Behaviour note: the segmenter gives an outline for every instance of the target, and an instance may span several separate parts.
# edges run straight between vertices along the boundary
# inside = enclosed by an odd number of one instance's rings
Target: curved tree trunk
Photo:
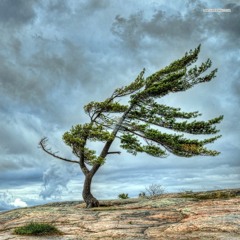
[[[85,179],[83,189],[82,195],[84,202],[85,200],[86,206],[87,208],[98,207],[99,207],[99,203],[97,199],[91,194],[91,184],[93,175],[91,174],[87,174],[86,176],[85,174]]]

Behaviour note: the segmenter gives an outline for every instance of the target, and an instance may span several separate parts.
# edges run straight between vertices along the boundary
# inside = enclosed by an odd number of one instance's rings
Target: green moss
[[[56,227],[51,225],[52,224],[40,223],[36,223],[32,222],[24,226],[16,228],[14,232],[15,234],[22,235],[35,235],[39,236],[48,235],[58,235],[62,234]]]

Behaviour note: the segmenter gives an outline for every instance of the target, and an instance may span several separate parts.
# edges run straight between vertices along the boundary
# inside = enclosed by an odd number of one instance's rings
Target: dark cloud
[[[30,59],[21,58],[21,62],[11,63],[3,55],[1,59],[0,74],[0,83],[1,87],[0,91],[3,98],[7,100],[9,105],[7,106],[2,102],[0,105],[2,111],[14,111],[21,108],[21,110],[39,117],[45,117],[53,121],[62,119],[62,113],[61,109],[67,108],[70,110],[78,106],[78,104],[73,106],[66,104],[70,101],[77,98],[79,102],[83,102],[86,95],[83,91],[80,96],[79,93],[81,88],[90,88],[85,91],[89,91],[94,80],[93,76],[95,75],[94,70],[89,72],[90,64],[80,49],[72,43],[67,41],[62,43],[45,41],[38,46],[38,40],[34,44],[39,50],[31,55]],[[58,53],[53,50],[47,51],[48,47],[54,46],[58,45],[58,49],[62,49],[63,52]]]
[[[61,195],[66,199],[80,198],[83,178],[78,167],[66,166],[51,158],[37,148],[39,140],[44,136],[48,136],[50,146],[62,156],[72,158],[71,150],[62,144],[61,135],[75,124],[89,121],[82,110],[83,105],[92,100],[102,100],[109,96],[115,88],[129,84],[145,66],[146,76],[184,55],[185,52],[202,42],[202,48],[198,63],[210,57],[213,61],[213,67],[219,67],[217,78],[210,83],[199,85],[187,92],[166,96],[161,102],[171,106],[182,107],[184,111],[199,111],[203,113],[203,119],[208,119],[224,113],[225,117],[220,127],[223,137],[211,147],[222,152],[220,156],[213,158],[199,158],[187,159],[171,156],[166,159],[155,159],[145,155],[132,156],[119,148],[119,142],[114,143],[113,148],[123,152],[120,156],[112,156],[95,176],[93,189],[97,196],[103,198],[115,198],[123,190],[133,196],[144,190],[145,186],[155,182],[163,185],[168,191],[177,191],[182,188],[201,190],[202,186],[215,187],[235,187],[239,181],[239,152],[240,140],[238,134],[240,113],[239,102],[239,53],[238,49],[239,29],[237,24],[239,20],[239,4],[233,1],[189,1],[185,4],[166,1],[130,1],[126,4],[120,1],[59,1],[55,0],[37,1],[0,1],[0,26],[2,33],[0,40],[1,47],[0,58],[0,177],[1,189],[13,189],[14,198],[19,197],[28,203],[33,204],[40,201],[39,194],[44,198],[52,199]],[[204,13],[202,8],[219,8],[231,8],[232,13]],[[98,151],[102,145],[94,144],[90,145]],[[17,9],[22,9],[16,13]]]
[[[111,2],[112,1],[106,0],[99,1],[97,0],[91,0],[87,1],[87,2],[85,6],[85,9],[90,12],[93,13],[94,11],[103,10],[107,7],[108,7]]]
[[[239,37],[239,30],[238,23],[240,20],[240,16],[239,12],[240,5],[234,3],[230,3],[221,7],[231,9],[232,13],[207,13],[203,12],[203,9],[212,8],[208,5],[200,1],[188,1],[186,4],[186,11],[173,11],[169,13],[161,9],[157,9],[151,18],[144,17],[144,15],[142,11],[133,14],[126,18],[120,15],[116,16],[115,21],[112,27],[112,32],[121,39],[123,44],[127,44],[130,50],[133,50],[139,47],[141,48],[148,44],[149,38],[150,38],[170,44],[178,42],[178,46],[184,44],[194,43],[197,44],[207,41],[212,36],[217,37],[217,36],[221,37],[225,33],[229,39],[236,41]],[[226,35],[224,40],[226,41]]]
[[[34,8],[34,3],[37,1],[31,0],[26,1],[24,0],[1,0],[0,3],[0,23],[5,25],[16,26],[20,26],[24,24],[26,24],[34,20],[36,15]]]
[[[51,1],[47,1],[47,7],[49,12],[54,13],[52,12],[62,13],[66,12],[70,10],[69,6],[67,2],[63,0],[49,0]]]
[[[227,32],[233,41],[239,38],[240,36],[240,31],[238,22],[240,21],[240,4],[234,3],[229,3],[224,6],[225,9],[229,9],[231,10],[231,14],[227,14],[220,17],[221,21],[217,22],[219,23],[219,30],[223,32]],[[216,30],[218,30],[217,28]]]
[[[2,189],[6,188],[9,189],[13,188],[17,186],[19,188],[23,188],[30,185],[35,183],[39,183],[42,179],[42,173],[41,169],[37,168],[34,169],[32,165],[32,167],[24,168],[24,164],[23,163],[21,168],[20,165],[19,168],[14,170],[10,169],[8,171],[6,170],[3,172],[1,172],[0,179],[0,188]],[[21,159],[17,159],[19,160],[19,165],[22,163]]]
[[[119,15],[116,16],[115,21],[112,26],[112,32],[121,39],[123,44],[127,44],[129,48],[133,50],[139,47],[141,42],[144,37],[144,32],[142,28],[143,20],[143,16],[142,12],[139,12],[139,13],[132,15],[127,19],[124,18]]]
[[[12,154],[17,156],[23,154],[31,155],[35,152],[39,141],[40,132],[44,133],[41,123],[40,124],[39,119],[29,114],[20,113],[15,110],[15,114],[13,111],[7,112],[4,114],[0,114],[1,118],[0,122],[1,126],[0,133],[1,138],[0,139],[0,145],[3,150],[5,150],[1,152],[7,154]],[[12,117],[9,116],[12,115]]]
[[[238,95],[238,100],[240,105],[240,82],[236,82],[238,81],[234,82],[232,86],[233,90],[233,91],[236,95],[237,97]],[[240,71],[236,70],[238,72],[238,76],[240,76]]]
[[[16,67],[15,64],[9,64],[4,61],[3,61],[1,65],[0,70],[1,80],[0,78],[1,86],[1,90],[2,94],[8,94],[13,97],[11,98],[16,101],[20,101],[24,100],[30,103],[34,101],[34,103],[38,99],[40,100],[39,96],[40,96],[45,92],[44,89],[44,81],[41,85],[37,80],[38,79],[32,79],[27,76],[27,72],[22,73],[21,68]]]
[[[204,15],[202,9],[206,7],[201,4],[195,5],[190,4],[187,11],[186,15],[180,12],[167,13],[166,11],[159,9],[155,11],[151,18],[145,17],[143,11],[130,15],[129,18],[125,18],[119,15],[116,17],[112,27],[112,32],[121,39],[123,44],[127,44],[130,50],[133,50],[137,48],[142,48],[149,43],[153,43],[148,38],[155,39],[162,42],[167,41],[173,42],[181,40],[181,42],[187,42],[191,40],[193,42],[197,40],[197,43],[199,43],[205,38],[204,34],[206,30],[206,23],[210,17]]]

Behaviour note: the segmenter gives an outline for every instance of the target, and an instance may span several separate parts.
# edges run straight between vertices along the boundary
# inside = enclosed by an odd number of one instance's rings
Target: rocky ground
[[[85,209],[84,204],[77,202],[71,202],[57,203],[33,207],[14,210],[0,214],[0,240],[15,239],[26,239],[30,240],[41,239],[85,240],[92,239],[103,239],[107,240],[118,239],[128,240],[133,239],[139,240],[146,239],[166,240],[170,239],[183,240],[192,239],[196,240],[201,239],[218,239],[235,240],[240,239],[240,189],[233,190],[224,190],[215,192],[195,193],[188,192],[179,194],[166,194],[159,197],[151,198],[142,198],[125,200],[101,201],[101,207],[93,209]],[[38,222],[51,223],[64,233],[60,236],[44,236],[40,237],[32,236],[22,236],[14,235],[13,231],[16,227],[25,225],[30,222]]]

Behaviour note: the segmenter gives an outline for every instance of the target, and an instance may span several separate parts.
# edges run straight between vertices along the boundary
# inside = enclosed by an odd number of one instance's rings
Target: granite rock
[[[126,240],[135,239],[139,240],[144,239],[154,239],[159,240],[163,239],[182,240],[192,239],[196,240],[205,239],[218,239],[235,240],[240,239],[240,202],[239,189],[237,189],[222,198],[219,194],[209,198],[200,196],[210,196],[211,193],[205,193],[171,194],[167,194],[153,198],[142,198],[125,200],[105,201],[100,201],[100,208],[86,209],[84,204],[79,202],[69,202],[49,204],[45,205],[14,210],[0,214],[0,240],[19,239],[26,239],[30,240],[39,239],[86,240],[93,239],[122,239]],[[20,236],[14,235],[14,229],[30,222],[38,222],[51,223],[64,233],[60,236]]]

